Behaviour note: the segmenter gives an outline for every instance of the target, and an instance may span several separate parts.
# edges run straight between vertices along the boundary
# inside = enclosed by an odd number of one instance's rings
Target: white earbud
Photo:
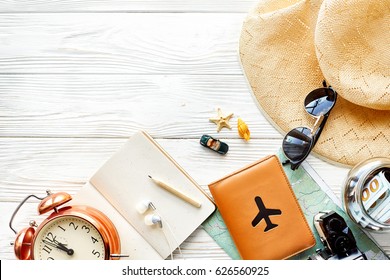
[[[164,229],[163,227],[162,218],[153,203],[149,200],[145,200],[143,201],[142,201],[136,205],[136,209],[141,215],[145,214],[148,210],[151,210],[150,213],[145,215],[144,217],[144,221],[145,225],[150,226],[158,225],[160,227],[161,231],[164,236],[169,247],[169,249],[171,253],[171,259],[173,259],[173,248],[168,237],[167,236],[166,230],[168,229],[176,243],[178,244],[168,223],[167,224],[164,218]],[[179,249],[179,250],[181,254],[181,250],[179,245],[177,245]]]
[[[145,201],[142,201],[136,205],[136,209],[138,213],[143,214],[148,210],[151,208],[151,209],[155,210],[155,208],[152,202],[147,200],[143,200]]]
[[[146,225],[151,226],[157,224],[162,228],[162,220],[160,216],[159,215],[155,213],[150,213],[152,214],[149,214],[144,217],[144,221]],[[156,208],[151,201],[147,200],[143,200],[145,201],[142,201],[136,205],[136,209],[140,214],[144,214],[150,209],[151,209],[156,212]]]
[[[149,214],[145,216],[144,220],[145,224],[150,226],[152,225],[159,224],[159,225],[162,229],[162,221],[160,216],[156,214]]]

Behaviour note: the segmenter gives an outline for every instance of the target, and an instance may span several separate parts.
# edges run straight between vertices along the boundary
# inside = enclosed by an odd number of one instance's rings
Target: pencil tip
[[[149,175],[148,176],[149,178],[153,178]]]

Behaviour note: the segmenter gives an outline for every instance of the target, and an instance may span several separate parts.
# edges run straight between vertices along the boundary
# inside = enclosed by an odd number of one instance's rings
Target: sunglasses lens
[[[292,161],[298,161],[305,157],[310,151],[312,141],[312,137],[311,130],[305,127],[299,127],[290,131],[284,138],[282,146],[284,154]]]
[[[318,88],[309,93],[305,99],[304,103],[306,111],[310,114],[314,116],[318,116],[327,114],[332,108],[334,105],[336,101],[336,94],[332,88]]]

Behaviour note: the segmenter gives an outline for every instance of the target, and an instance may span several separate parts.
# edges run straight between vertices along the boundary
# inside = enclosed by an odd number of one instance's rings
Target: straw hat
[[[338,92],[338,100],[313,151],[319,156],[334,162],[349,165],[354,165],[363,160],[376,156],[390,156],[390,0],[305,0],[262,0],[249,14],[243,25],[240,41],[240,55],[242,66],[260,108],[274,125],[284,134],[295,127],[302,126],[312,127],[315,121],[305,112],[303,103],[307,94],[314,89],[321,87],[324,79]]]

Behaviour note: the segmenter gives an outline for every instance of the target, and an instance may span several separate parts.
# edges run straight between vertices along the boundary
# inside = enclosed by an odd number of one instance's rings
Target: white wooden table
[[[22,199],[29,194],[42,195],[48,187],[53,191],[66,191],[74,195],[92,174],[136,131],[143,129],[150,133],[207,192],[207,184],[251,162],[278,150],[283,137],[264,118],[257,107],[244,78],[238,59],[238,41],[242,22],[251,6],[255,4],[255,0],[208,0],[167,1],[83,0],[36,1],[9,0],[0,2],[0,240],[0,259],[14,259],[13,248],[10,244],[16,237],[7,225],[12,213]],[[184,258],[229,259],[227,255],[200,227],[181,245]],[[308,161],[339,197],[348,169],[331,165],[310,155]],[[199,139],[202,134],[210,134],[228,143],[231,148],[226,156],[221,156],[200,146]],[[14,227],[19,230],[27,226],[31,219],[41,220],[36,211],[37,201],[32,200],[22,208],[15,220]],[[224,129],[219,133],[208,119],[216,114],[217,106],[227,113],[233,112],[232,130]],[[236,126],[238,116],[246,121],[251,131],[251,140],[247,143],[238,137]],[[378,239],[386,252],[390,253],[389,238],[383,235]]]

